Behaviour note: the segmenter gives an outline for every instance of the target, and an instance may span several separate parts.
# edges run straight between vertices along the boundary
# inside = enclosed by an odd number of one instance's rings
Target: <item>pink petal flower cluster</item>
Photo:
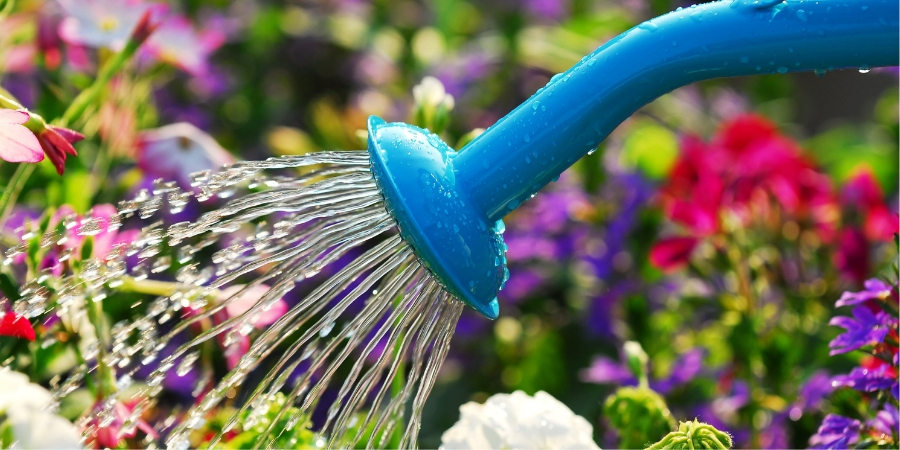
[[[20,110],[0,109],[0,159],[11,162],[39,162],[43,160],[45,155],[50,158],[59,175],[63,174],[67,155],[78,156],[72,144],[82,140],[84,136],[73,130],[51,125],[44,125],[42,131],[33,131],[24,125],[32,118],[28,112]]]
[[[673,270],[685,265],[698,241],[723,230],[722,218],[727,214],[737,218],[742,225],[769,217],[787,217],[809,224],[824,242],[832,241],[836,235],[838,204],[832,185],[827,176],[817,171],[812,162],[802,156],[798,144],[779,134],[774,124],[757,115],[743,115],[725,123],[709,143],[694,136],[685,137],[682,144],[682,153],[667,182],[661,190],[659,199],[666,214],[671,220],[683,226],[689,235],[661,239],[651,251],[651,263],[665,270]]]

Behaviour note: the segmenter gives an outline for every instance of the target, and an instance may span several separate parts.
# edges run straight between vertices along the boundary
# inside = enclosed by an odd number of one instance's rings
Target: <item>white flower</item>
[[[478,449],[600,449],[592,440],[592,426],[583,418],[574,414],[570,409],[550,395],[542,391],[537,392],[533,398],[520,390],[510,394],[497,394],[489,398],[483,405],[472,402],[460,406],[461,417],[459,421],[442,435],[441,449],[447,450]]]
[[[6,417],[5,422],[11,425],[16,448],[49,449],[82,449],[81,436],[75,425],[64,418],[48,411],[53,401],[52,396],[47,390],[36,384],[30,383],[28,377],[20,373],[6,369],[0,371],[0,410]],[[4,442],[5,447],[13,443]]]
[[[447,93],[443,84],[436,77],[425,76],[419,84],[413,87],[413,96],[416,104],[425,107],[436,108],[441,105],[448,111],[453,109],[455,104],[453,96]]]

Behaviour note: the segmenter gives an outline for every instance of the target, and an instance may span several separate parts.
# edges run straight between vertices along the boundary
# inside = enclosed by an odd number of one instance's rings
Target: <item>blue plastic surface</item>
[[[507,276],[501,218],[520,205],[602,141],[615,128],[640,107],[675,88],[705,79],[771,73],[898,65],[899,6],[897,0],[729,0],[682,9],[644,23],[616,37],[564,73],[554,77],[549,84],[457,153],[428,131],[401,123],[387,124],[376,116],[369,119],[369,151],[376,180],[403,235],[421,260],[450,292],[492,320],[499,314],[496,296]]]
[[[549,84],[462,149],[454,164],[459,185],[465,186],[472,200],[491,219],[502,218],[600,143],[610,132],[642,106],[675,88],[705,79],[771,73],[898,65],[898,0],[790,0],[726,1],[682,9],[643,23],[611,40],[563,74],[555,76]]]
[[[376,181],[384,197],[388,209],[398,224],[402,236],[414,249],[420,261],[435,274],[445,288],[488,318],[496,319],[500,311],[496,295],[508,275],[506,268],[505,246],[500,235],[503,223],[487,222],[486,217],[462,196],[451,163],[457,152],[448,146],[437,136],[426,130],[402,123],[388,123],[373,115],[368,122],[368,148]]]

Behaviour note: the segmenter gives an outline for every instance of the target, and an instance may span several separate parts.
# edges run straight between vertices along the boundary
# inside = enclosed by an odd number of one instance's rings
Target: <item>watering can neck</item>
[[[612,131],[639,108],[673,89],[695,82],[713,78],[801,71],[824,71],[842,68],[866,68],[898,65],[898,2],[894,0],[816,0],[726,0],[682,9],[643,23],[611,40],[564,73],[554,76],[547,85],[465,147],[452,163],[457,185],[486,216],[489,222],[502,218],[598,145]]]

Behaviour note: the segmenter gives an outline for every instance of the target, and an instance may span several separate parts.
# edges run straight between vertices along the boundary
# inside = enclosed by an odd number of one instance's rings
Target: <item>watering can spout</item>
[[[727,0],[681,9],[638,25],[606,43],[566,72],[553,77],[547,85],[457,153],[426,130],[400,123],[387,123],[377,118],[370,118],[368,150],[375,179],[404,238],[415,250],[417,255],[448,291],[487,317],[496,318],[499,312],[496,296],[508,276],[501,218],[525,201],[606,138],[610,132],[642,106],[680,86],[711,78],[800,71],[824,71],[847,67],[864,68],[898,65],[898,1],[892,0]]]
[[[671,90],[694,82],[713,78],[804,71],[822,72],[842,68],[867,68],[898,65],[898,2],[894,0],[725,0],[686,8],[646,21],[611,40],[564,73],[557,75],[543,88],[465,147],[454,162],[458,182],[468,190],[468,196],[492,220],[502,218],[600,143],[612,131],[639,108]]]

